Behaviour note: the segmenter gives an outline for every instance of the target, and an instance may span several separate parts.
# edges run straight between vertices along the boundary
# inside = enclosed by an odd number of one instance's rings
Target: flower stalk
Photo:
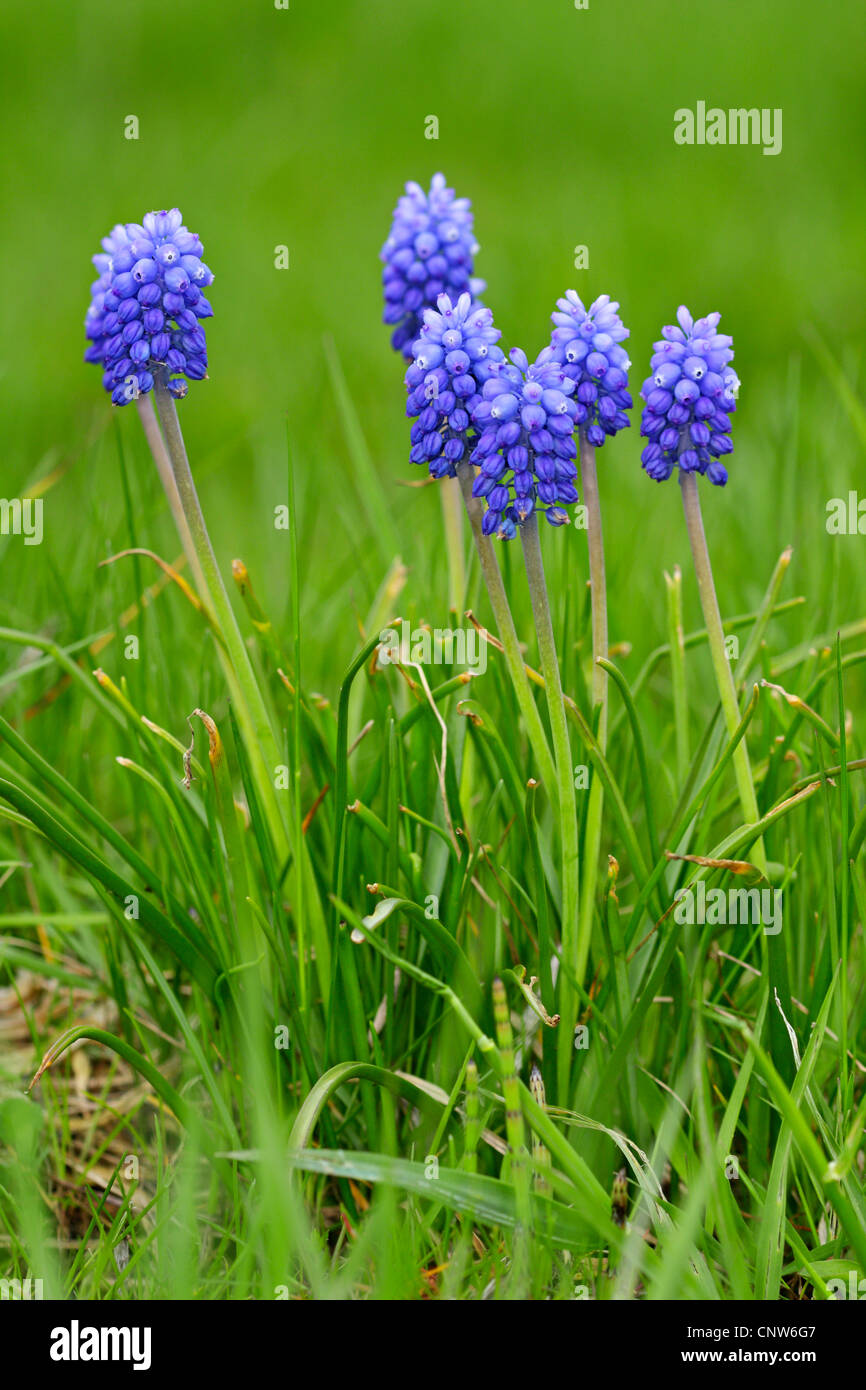
[[[563,959],[569,970],[576,970],[578,939],[579,854],[576,802],[571,747],[539,538],[537,515],[534,511],[520,528],[527,577],[536,629],[542,673],[544,678],[555,755],[561,842],[562,890],[561,936]],[[560,1007],[563,1044],[559,1051],[558,1083],[561,1102],[565,1105],[571,1064],[571,1045],[577,1002],[573,992],[567,989],[563,973]]]
[[[741,716],[734,678],[725,648],[725,638],[704,529],[696,474],[680,471],[680,481],[685,515],[699,592],[718,691],[728,732],[732,736],[738,728]],[[744,819],[750,823],[757,822],[759,815],[747,746],[744,738],[734,751],[733,762],[738,792]],[[759,838],[752,851],[753,860],[762,873],[766,872],[767,863],[763,840]]]
[[[604,549],[595,450],[581,430],[580,448],[582,493],[587,512],[589,564],[590,575],[593,666],[591,687],[593,706],[600,708],[598,736],[602,751],[606,748],[608,713],[608,675],[598,663],[600,658],[608,660],[608,624]]]
[[[273,780],[276,768],[282,760],[266,708],[217,564],[193,479],[173,397],[167,387],[162,373],[157,373],[154,394],[179,502],[205,589],[204,599],[209,602],[225,641],[228,655],[227,672],[240,728],[245,736],[257,790],[277,854],[284,861],[289,851],[287,830]]]
[[[724,718],[729,735],[733,737],[739,727],[741,716],[734,677],[725,648],[725,638],[703,523],[696,472],[680,469],[680,482],[686,521],[713,666]],[[771,1050],[776,1067],[788,1082],[793,1078],[793,1060],[785,1023],[779,1011],[791,1018],[791,1003],[786,950],[779,934],[764,934],[770,988],[777,995],[778,1005],[771,998],[770,1017]],[[738,743],[733,754],[733,764],[742,814],[746,824],[755,824],[760,817],[745,736]],[[768,864],[762,836],[752,846],[751,859],[766,880],[768,875]]]
[[[598,741],[602,752],[606,752],[608,717],[608,675],[599,662],[608,658],[608,625],[604,550],[597,471],[594,445],[587,439],[585,429],[580,429],[581,484],[584,503],[586,507],[591,599],[592,653],[593,659],[591,691],[593,707],[598,709]],[[589,956],[601,837],[604,790],[600,778],[595,774],[591,782],[586,820],[583,875],[575,961],[576,978],[582,982]]]
[[[153,402],[152,393],[138,395],[137,405],[140,421],[171,511],[187,562],[194,577],[200,600],[207,602],[208,590],[183,508],[171,464],[160,429]]]
[[[545,732],[531,689],[500,570],[490,538],[482,532],[483,507],[472,491],[475,468],[466,461],[458,465],[457,472],[482,572],[514,690],[538,767],[541,780],[551,797],[555,798],[558,779]]]
[[[440,481],[439,492],[448,561],[449,591],[449,609],[456,614],[462,613],[465,601],[466,581],[462,517],[463,513],[460,485],[456,478],[445,478]]]

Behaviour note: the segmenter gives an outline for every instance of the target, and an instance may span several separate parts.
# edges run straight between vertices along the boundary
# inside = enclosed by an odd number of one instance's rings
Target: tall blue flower
[[[141,224],[118,225],[102,242],[103,252],[92,258],[100,277],[91,286],[91,302],[84,324],[89,343],[84,360],[103,365],[103,384],[115,405],[123,405],[153,389],[155,372],[163,371],[170,392],[177,397],[187,394],[187,380],[201,380],[207,375],[206,339],[199,321],[213,316],[213,309],[202,291],[212,283],[214,276],[202,259],[203,248],[199,238],[184,227],[179,209],[148,213]]]
[[[547,347],[530,366],[523,350],[513,349],[508,360],[492,364],[488,380],[482,385],[481,398],[472,411],[473,423],[479,435],[470,460],[481,467],[472,487],[475,496],[486,498],[487,508],[482,523],[484,532],[509,540],[538,507],[551,525],[561,525],[569,520],[563,506],[577,501],[575,432],[578,410],[573,379],[566,375],[552,347]]]
[[[435,306],[441,293],[447,294],[453,302],[466,291],[474,298],[485,289],[484,282],[473,277],[474,257],[478,249],[473,233],[473,216],[469,199],[456,197],[453,189],[446,186],[444,174],[436,173],[428,194],[415,182],[409,182],[395,209],[391,232],[380,253],[383,263],[384,323],[395,326],[391,339],[392,346],[410,360],[413,346],[421,332],[424,310]]]
[[[663,327],[663,339],[655,344],[651,364],[654,374],[645,381],[640,392],[646,404],[642,415],[641,435],[649,440],[641,455],[643,468],[655,481],[668,480],[676,465],[686,472],[706,474],[715,485],[725,485],[729,473],[720,459],[733,451],[730,416],[735,412],[739,381],[730,363],[734,355],[731,337],[716,332],[721,316],[717,311],[695,321],[683,305],[677,311],[678,326]]]
[[[626,410],[632,407],[632,399],[628,391],[628,370],[630,363],[627,353],[620,345],[630,334],[618,314],[619,304],[606,295],[599,296],[587,310],[574,290],[570,290],[557,303],[558,311],[553,314],[552,348],[565,374],[575,382],[576,423],[590,444],[601,447],[607,437],[630,425]]]
[[[412,344],[413,361],[406,374],[407,415],[415,420],[411,430],[410,462],[429,465],[430,475],[437,478],[456,475],[456,464],[465,457],[472,427],[472,410],[480,400],[480,388],[503,355],[496,344],[500,334],[494,326],[491,310],[473,303],[469,293],[463,293],[454,304],[445,293],[438,298],[438,310],[424,310],[422,335]]]

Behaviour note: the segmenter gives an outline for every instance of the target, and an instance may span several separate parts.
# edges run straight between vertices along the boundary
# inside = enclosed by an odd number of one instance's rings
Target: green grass
[[[731,4],[716,21],[695,6],[677,47],[663,50],[653,7],[477,4],[472,28],[495,34],[474,76],[471,120],[458,62],[406,66],[405,52],[436,53],[440,19],[389,5],[339,4],[327,25],[313,6],[251,13],[238,46],[235,6],[208,5],[206,62],[197,4],[177,7],[174,40],[155,68],[149,30],[133,15],[123,44],[106,43],[114,8],[43,6],[50,40],[38,70],[24,60],[34,27],[24,11],[10,18],[3,103],[18,122],[1,244],[10,282],[0,304],[5,495],[44,494],[45,543],[0,538],[0,1278],[43,1278],[46,1295],[104,1298],[826,1298],[828,1280],[866,1273],[864,913],[866,588],[861,537],[826,533],[826,502],[859,486],[863,441],[862,298],[851,277],[864,193],[848,162],[863,133],[854,59],[858,8]],[[599,452],[610,624],[609,727],[604,753],[593,732],[586,534],[570,527],[541,536],[574,762],[605,788],[587,970],[577,978],[562,955],[560,814],[540,773],[503,654],[489,646],[486,671],[467,682],[459,666],[374,667],[377,636],[392,618],[455,628],[452,599],[496,633],[469,530],[408,467],[401,373],[380,323],[376,258],[400,184],[440,167],[474,202],[488,297],[508,340],[540,347],[553,301],[567,286],[616,293],[632,331],[633,385],[676,304],[723,311],[743,381],[729,487],[702,490],[704,516],[738,692],[760,822],[744,827],[676,484],[656,488],[639,470],[636,426]],[[134,411],[110,412],[94,371],[78,365],[89,256],[111,223],[175,201],[201,233],[215,272],[210,374],[179,411],[224,582],[287,770],[265,801],[249,733],[230,705],[217,632],[145,553],[99,564],[124,549],[149,550],[173,564],[182,551]],[[673,894],[691,883],[727,889],[758,880],[715,861],[748,861],[761,839],[785,915],[775,946],[789,975],[797,1052],[786,1056],[761,927],[679,924]],[[697,99],[785,108],[784,154],[674,147],[672,110]],[[519,543],[496,549],[528,665],[541,668]],[[593,836],[589,789],[576,790],[580,863]],[[223,754],[213,759],[198,709],[214,720]],[[142,140],[122,141],[126,112],[140,114]],[[574,243],[590,244],[590,272],[572,269]],[[441,115],[439,144],[422,139],[426,113]],[[290,245],[292,270],[273,270],[277,243]],[[275,509],[290,503],[291,530],[274,527]],[[244,592],[231,578],[234,557],[248,570]],[[533,691],[550,740],[545,690]]]

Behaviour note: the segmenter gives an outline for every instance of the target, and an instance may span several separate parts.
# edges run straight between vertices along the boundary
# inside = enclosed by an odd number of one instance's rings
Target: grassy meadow
[[[42,501],[42,543],[0,530],[0,1279],[42,1279],[45,1297],[91,1299],[475,1299],[820,1300],[866,1272],[866,745],[866,514],[863,290],[864,186],[851,158],[866,134],[856,3],[659,7],[628,0],[409,6],[383,0],[238,4],[179,0],[164,23],[148,9],[48,0],[5,14],[0,89],[6,215],[0,227],[0,418],[3,424],[2,498]],[[632,425],[598,452],[610,641],[607,742],[597,736],[586,529],[543,527],[541,542],[574,771],[583,947],[563,909],[560,795],[539,768],[458,492],[409,464],[403,364],[381,322],[381,250],[402,185],[440,170],[475,209],[476,265],[506,348],[542,349],[558,296],[612,294],[630,331]],[[114,409],[82,353],[92,256],[113,224],[178,205],[214,270],[208,380],[193,383],[177,414],[232,615],[213,610],[195,583],[135,407]],[[698,485],[741,724],[736,740],[725,725],[677,480],[655,485],[640,468],[639,392],[659,330],[683,303],[733,333],[740,389],[728,486]],[[782,110],[783,149],[675,145],[674,110],[697,104]],[[546,739],[553,733],[520,541],[493,543]],[[382,662],[379,635],[399,618],[412,630],[482,632],[475,660]],[[680,920],[675,894],[745,889],[779,906],[778,923]],[[757,819],[745,816],[737,769],[747,746]],[[848,535],[828,526],[833,499],[843,499]],[[256,691],[251,729],[236,695]]]

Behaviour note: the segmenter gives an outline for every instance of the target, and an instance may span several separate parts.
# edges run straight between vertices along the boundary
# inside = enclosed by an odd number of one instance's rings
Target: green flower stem
[[[568,975],[577,970],[579,871],[577,813],[571,748],[540,545],[537,513],[533,512],[520,528],[528,583],[531,598],[553,739],[559,795],[562,869],[562,903],[561,934],[563,965],[560,993],[561,1041],[558,1051],[558,1103],[566,1105],[572,1057],[572,1042],[577,1005],[576,994],[568,986]]]
[[[207,588],[183,509],[171,465],[159,425],[151,393],[145,393],[138,396],[137,405],[140,420],[181,541],[184,553],[193,575],[199,595],[204,603],[207,599]]]
[[[458,465],[458,476],[484,579],[512,683],[537,764],[541,782],[552,799],[556,797],[557,776],[542,722],[531,690],[498,563],[490,540],[482,531],[483,510],[478,499],[471,494],[475,470],[472,465]]]
[[[725,639],[702,518],[696,474],[680,471],[680,481],[686,520],[698,586],[721,705],[729,735],[733,737],[742,722],[734,677],[725,648]],[[778,994],[779,1004],[789,1021],[792,1014],[786,949],[781,934],[764,936],[770,989]],[[748,824],[755,824],[760,818],[746,740],[742,738],[733,752],[733,764],[743,819]],[[793,1078],[793,1058],[785,1025],[771,996],[770,1019],[771,1051],[775,1065],[786,1080]],[[766,880],[768,867],[763,837],[758,837],[750,852],[750,857]]]
[[[668,629],[672,687],[675,721],[678,785],[685,786],[691,762],[689,739],[684,637],[682,617],[682,577],[679,565],[674,565],[672,576],[665,572],[668,606]]]
[[[274,781],[275,770],[283,761],[254,672],[219,571],[194,483],[173,398],[161,380],[155,386],[156,403],[179,500],[205,587],[205,592],[225,641],[228,654],[226,669],[239,726],[244,737],[257,790],[278,857],[284,861],[290,851],[283,809],[276,793]]]
[[[702,608],[707,629],[709,645],[722,708],[729,734],[734,735],[741,717],[734,678],[725,648],[725,639],[703,524],[696,474],[679,471],[685,514]],[[742,740],[734,752],[733,763],[742,812],[746,822],[752,823],[760,819],[746,742]],[[752,854],[755,863],[762,873],[766,873],[766,857],[762,838],[755,843]]]
[[[608,719],[608,674],[598,662],[608,659],[608,631],[605,562],[595,450],[580,431],[581,484],[584,503],[587,509],[593,663],[591,684],[593,707],[599,707],[598,742],[602,752],[606,751]],[[604,793],[602,781],[597,774],[592,777],[586,819],[584,861],[575,966],[576,979],[582,982],[589,954],[601,838]]]
[[[438,489],[442,511],[448,561],[449,587],[449,609],[456,613],[462,612],[465,600],[466,578],[465,570],[461,496],[459,482],[454,478],[445,478],[440,481]]]
[[[598,663],[599,658],[608,659],[608,628],[605,562],[597,472],[594,446],[585,440],[581,430],[580,443],[582,498],[587,509],[589,561],[591,594],[592,645],[593,653],[592,688],[593,705],[601,708],[598,737],[602,751],[606,750],[608,711],[608,675]]]

